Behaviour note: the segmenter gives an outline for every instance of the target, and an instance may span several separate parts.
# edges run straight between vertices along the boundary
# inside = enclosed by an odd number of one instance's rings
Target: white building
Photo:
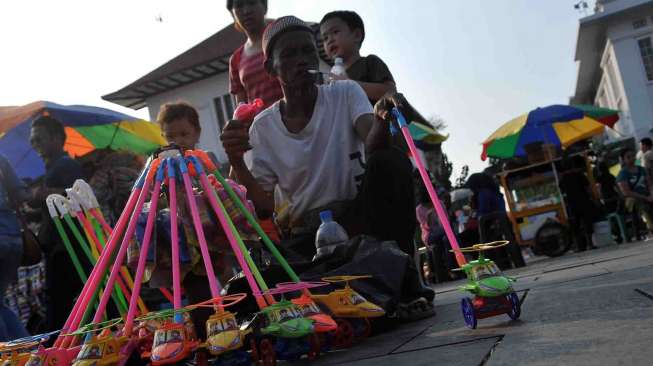
[[[575,59],[578,63],[578,75],[575,93],[571,100],[571,104],[591,104],[619,110],[622,118],[615,126],[617,133],[612,132],[610,138],[634,137],[638,140],[652,134],[653,122],[653,0],[597,0],[594,14],[580,20]]]
[[[189,102],[198,110],[202,131],[199,148],[214,152],[220,162],[226,162],[227,158],[219,140],[219,133],[233,113],[234,103],[229,91],[229,59],[233,52],[245,42],[245,36],[230,25],[144,76],[117,91],[103,96],[103,99],[133,109],[148,108],[150,120],[155,121],[160,108],[163,104],[180,100]],[[325,59],[321,44],[318,39],[318,45],[321,57]],[[322,63],[321,68],[327,67]]]

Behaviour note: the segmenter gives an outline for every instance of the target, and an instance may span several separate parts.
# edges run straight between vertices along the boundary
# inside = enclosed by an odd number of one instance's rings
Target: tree
[[[449,160],[446,154],[443,153],[441,144],[437,144],[427,151],[423,151],[425,158],[426,167],[431,173],[436,181],[436,184],[450,190],[452,185],[450,179],[453,169],[453,165]],[[446,128],[446,123],[440,116],[432,116],[427,120],[432,128],[439,132]]]
[[[449,161],[448,156],[440,150],[441,156],[441,161],[440,165],[437,170],[433,171],[434,177],[438,184],[448,190],[451,190],[452,186],[451,179],[450,180],[453,170],[453,163]]]
[[[468,165],[464,165],[461,169],[461,173],[460,174],[456,180],[455,186],[452,188],[457,189],[463,188],[467,180],[469,173],[469,167]]]

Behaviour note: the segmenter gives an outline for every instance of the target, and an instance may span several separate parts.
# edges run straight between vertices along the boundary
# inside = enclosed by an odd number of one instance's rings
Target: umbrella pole
[[[568,214],[565,200],[559,185],[559,179],[556,166],[554,161],[552,161],[551,164],[554,175],[556,187],[557,190],[561,200],[561,204],[563,212],[564,216],[565,214],[565,219],[568,218]]]

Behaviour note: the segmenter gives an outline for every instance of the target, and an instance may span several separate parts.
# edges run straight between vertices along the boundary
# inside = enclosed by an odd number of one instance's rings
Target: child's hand
[[[238,120],[230,120],[224,127],[220,136],[221,141],[229,160],[232,165],[236,165],[243,162],[244,153],[252,148],[249,142],[249,135],[247,126]]]

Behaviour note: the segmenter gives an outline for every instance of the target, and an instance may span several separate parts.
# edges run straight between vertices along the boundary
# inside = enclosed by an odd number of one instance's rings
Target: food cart
[[[568,249],[570,240],[566,229],[568,225],[568,217],[563,195],[559,187],[562,158],[550,156],[542,161],[529,164],[529,165],[501,172],[498,176],[509,208],[509,217],[512,223],[517,242],[522,246],[532,246],[536,251],[541,244],[537,240],[543,240],[544,235],[550,238],[557,235],[557,247],[543,250],[544,254],[553,256],[562,254]],[[589,150],[572,154],[568,157],[582,156],[585,162],[586,176],[594,188],[592,171],[588,156]],[[546,223],[546,232],[542,233]]]

